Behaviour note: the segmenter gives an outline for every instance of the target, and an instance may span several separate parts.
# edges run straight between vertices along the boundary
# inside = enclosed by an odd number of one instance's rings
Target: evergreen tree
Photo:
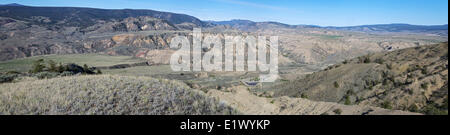
[[[83,67],[84,73],[88,73],[90,70],[87,64],[84,64]]]
[[[30,72],[32,73],[36,73],[43,72],[46,67],[45,66],[44,64],[43,66],[44,59],[40,59],[38,60],[33,62],[32,68]]]
[[[49,69],[48,70],[52,72],[58,72],[58,69],[56,64],[53,60],[49,60],[48,63],[49,68],[48,66]]]
[[[97,74],[102,74],[102,71],[99,69],[97,69]]]
[[[60,62],[57,68],[57,71],[61,73],[67,70],[63,64],[61,63]]]

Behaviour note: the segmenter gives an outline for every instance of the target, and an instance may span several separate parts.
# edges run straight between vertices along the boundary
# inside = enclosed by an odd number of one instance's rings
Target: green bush
[[[96,74],[103,74],[101,70],[99,69],[98,68]]]
[[[394,69],[393,68],[393,65],[391,64],[386,64],[386,67],[390,70]]]
[[[59,63],[59,65],[57,67],[57,72],[63,73],[61,72],[67,71],[66,65],[65,67],[63,64]]]
[[[364,58],[364,63],[371,63],[371,60],[369,56],[368,56]]]
[[[308,96],[304,93],[302,93],[301,96],[301,98],[308,99]]]
[[[44,59],[40,59],[38,60],[33,62],[32,68],[29,73],[36,74],[35,76],[40,77],[40,79],[45,78],[52,77],[56,74],[61,73],[61,76],[65,76],[77,74],[79,73],[84,74],[102,74],[102,73],[98,68],[97,72],[93,71],[96,69],[85,64],[82,66],[80,66],[76,64],[60,64],[62,63],[57,64],[52,60],[47,61],[48,67],[47,67],[43,64],[45,61]],[[46,73],[41,73],[41,72],[45,72]],[[72,72],[70,73],[67,72]]]
[[[20,72],[14,71],[10,71],[6,72],[6,74],[22,74]]]
[[[47,79],[54,78],[59,76],[59,73],[50,72],[44,71],[46,72],[41,72],[34,74],[35,77],[39,79]]]
[[[342,115],[342,110],[340,109],[335,109],[333,112],[336,114],[340,115],[341,113]]]
[[[57,65],[55,64],[57,63],[52,60],[49,60],[48,63],[48,71],[53,72],[59,72],[58,69]]]
[[[352,103],[350,99],[350,96],[345,96],[345,103],[343,104],[347,105],[351,105]]]
[[[99,74],[103,73],[99,70],[96,71],[98,72],[94,72],[94,68],[90,67],[86,64],[82,67],[76,64],[66,64],[64,65],[60,63],[58,64],[52,60],[47,61],[48,67],[47,67],[43,64],[45,61],[44,59],[40,59],[38,60],[33,62],[32,69],[30,70],[31,76],[33,76],[39,79],[43,79],[47,78],[47,79],[56,77],[61,76],[71,76],[79,73],[84,74]],[[9,78],[8,81],[10,80]]]
[[[427,89],[429,88],[429,83],[423,83],[422,85],[421,83],[421,88],[426,90]]]
[[[387,109],[393,109],[392,104],[390,101],[386,101],[382,103],[381,102],[381,107]]]
[[[384,64],[385,60],[384,62],[384,59],[379,58],[374,61],[379,64]]]
[[[408,108],[408,111],[413,112],[419,112],[419,109],[417,105],[413,104]]]
[[[356,93],[352,90],[348,90],[347,93],[347,95],[355,95]]]
[[[0,74],[0,83],[8,83],[13,81],[18,75],[16,74]]]
[[[365,56],[358,57],[359,64],[360,63],[370,63],[371,61],[371,60],[369,55]]]
[[[425,67],[421,69],[421,73],[424,75],[428,75],[429,73],[429,72],[426,67]]]
[[[422,109],[422,113],[423,113],[427,115],[448,115],[448,110],[444,110],[439,108],[436,104],[431,104],[426,106]]]
[[[443,109],[448,110],[448,96],[444,101],[442,106],[440,107]]]
[[[31,68],[30,73],[36,73],[43,72],[46,67],[45,66],[44,64],[43,66],[44,60],[45,59],[40,59],[38,60],[34,62],[33,61],[32,70]]]
[[[348,64],[349,62],[350,61],[347,60],[343,61],[343,64]]]
[[[410,65],[407,70],[409,72],[415,72],[413,71],[421,70],[423,72],[422,68],[423,70],[423,67],[419,65]]]
[[[339,88],[341,86],[338,84],[339,83],[335,81],[334,83],[334,87],[337,88]]]
[[[74,74],[74,73],[67,71],[65,71],[61,73],[60,72],[59,76],[73,76]]]

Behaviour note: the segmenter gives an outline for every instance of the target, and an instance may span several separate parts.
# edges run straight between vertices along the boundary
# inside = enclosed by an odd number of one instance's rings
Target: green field
[[[105,74],[108,74],[124,76],[142,76],[153,77],[157,77],[157,75],[166,74],[179,74],[182,72],[175,72],[171,69],[170,65],[157,65],[153,66],[140,66],[122,69],[109,69],[101,71]]]
[[[33,62],[39,59],[43,59],[47,61],[52,60],[56,62],[57,63],[75,63],[81,65],[88,64],[86,65],[98,67],[101,66],[110,66],[120,64],[129,64],[143,62],[146,60],[135,58],[131,56],[113,56],[98,54],[71,54],[69,55],[48,55],[31,57],[12,60],[8,61],[0,62],[0,72],[16,71],[21,72],[26,72],[30,69]]]
[[[345,36],[337,35],[332,35],[318,34],[310,34],[311,36],[315,36],[320,38],[323,39],[333,40],[342,38]]]
[[[201,87],[204,88],[229,87],[233,85],[239,85],[243,79],[249,79],[258,77],[260,75],[257,73],[240,73],[218,72],[211,72],[207,73],[207,77],[199,77],[195,76],[200,72],[180,72],[172,71],[170,65],[155,65],[153,66],[139,66],[121,69],[103,69],[101,73],[108,75],[113,75],[135,77],[147,77],[167,79],[173,80],[177,80],[183,82],[187,82],[193,84],[197,84]],[[97,54],[74,54],[72,55],[52,55],[40,56],[25,58],[2,62],[0,62],[0,72],[16,71],[21,72],[26,72],[30,70],[33,62],[39,59],[43,59],[46,61],[52,60],[58,63],[75,63],[79,65],[87,64],[89,66],[93,66],[97,67],[102,66],[111,66],[121,64],[129,64],[143,62],[146,60],[142,59],[134,58],[130,56],[112,56]]]

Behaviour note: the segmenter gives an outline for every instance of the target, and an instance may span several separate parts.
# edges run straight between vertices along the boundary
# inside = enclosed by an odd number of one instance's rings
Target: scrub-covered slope
[[[126,77],[104,75],[100,76],[78,76],[52,79],[48,80],[27,81],[16,83],[0,84],[0,114],[16,114],[67,115],[91,114],[122,115],[169,115],[180,114],[195,115],[204,114],[208,115],[225,114],[235,114],[238,112],[223,103],[220,103],[214,99],[209,98],[200,92],[193,90],[181,83],[171,81],[154,79],[143,77]]]

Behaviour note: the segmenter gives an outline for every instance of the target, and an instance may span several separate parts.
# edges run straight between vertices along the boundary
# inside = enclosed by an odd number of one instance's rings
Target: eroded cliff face
[[[279,36],[280,56],[296,63],[316,65],[320,68],[324,68],[331,64],[335,64],[341,61],[371,53],[391,51],[399,49],[432,44],[448,41],[448,37],[429,35],[379,35],[357,32],[351,32],[320,28],[321,27],[289,27],[278,24],[266,24],[250,32],[245,32],[228,25],[218,25],[204,26],[195,21],[178,21],[161,19],[153,16],[137,16],[122,18],[111,18],[91,17],[86,20],[85,16],[80,15],[76,16],[69,16],[55,19],[47,16],[31,16],[23,18],[18,18],[0,17],[0,61],[8,60],[39,55],[54,54],[95,53],[102,53],[112,55],[125,55],[146,58],[143,52],[151,50],[167,50],[173,37],[178,35],[187,36],[192,35],[192,29],[198,27],[202,27],[204,31],[216,33],[222,38],[227,34],[244,36],[249,35]],[[87,20],[90,23],[81,23]]]
[[[89,33],[93,33],[124,32],[130,32],[145,31],[166,30],[178,30],[177,26],[176,26],[165,20],[157,19],[152,17],[146,16],[142,16],[138,17],[134,17],[126,18],[122,20],[116,20],[105,22],[107,21],[99,21],[95,24],[83,30],[83,32]]]
[[[111,21],[107,22],[99,20],[97,24],[86,28],[74,27],[68,27],[60,25],[39,25],[34,22],[38,21],[43,23],[51,21],[50,18],[40,17],[33,17],[28,21],[21,21],[10,18],[0,17],[0,61],[39,55],[54,54],[92,53],[105,53],[113,55],[136,55],[140,50],[157,49],[162,49],[167,48],[170,41],[173,36],[172,32],[185,30],[163,20],[145,16],[144,17],[128,18],[118,21]]]

